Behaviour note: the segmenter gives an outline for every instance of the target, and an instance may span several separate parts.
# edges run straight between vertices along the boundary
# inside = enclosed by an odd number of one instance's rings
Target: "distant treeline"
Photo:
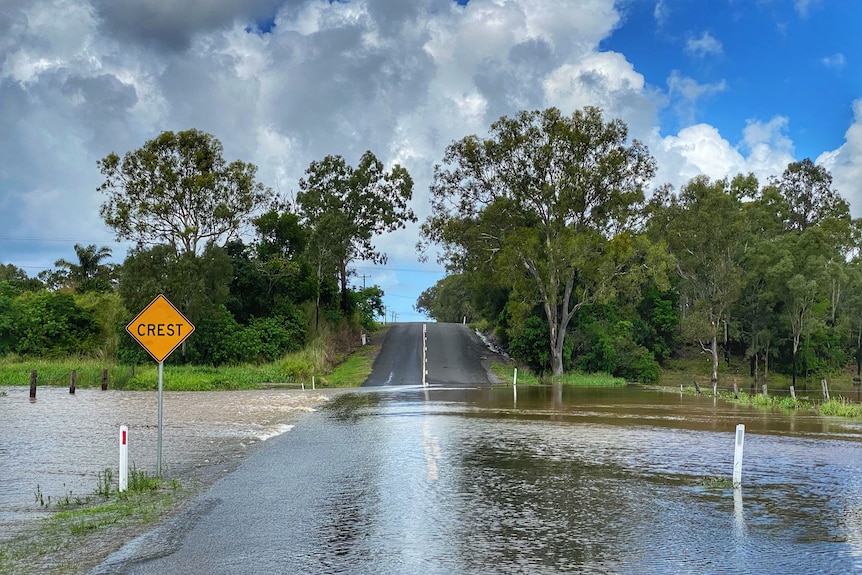
[[[693,349],[711,358],[713,380],[717,378],[720,362],[731,359],[747,361],[755,378],[777,371],[793,375],[825,376],[862,360],[862,263],[859,258],[862,227],[832,183],[830,172],[809,160],[790,163],[781,175],[760,183],[752,174],[714,181],[704,176],[695,177],[679,190],[660,185],[647,199],[644,192],[655,173],[655,162],[643,144],[628,140],[626,126],[618,120],[605,121],[598,109],[588,108],[566,117],[555,109],[524,113],[495,122],[487,139],[469,136],[452,144],[436,170],[432,190],[432,214],[422,226],[425,242],[443,247],[440,259],[452,272],[420,296],[417,308],[440,321],[480,321],[519,359],[539,371],[558,373],[564,370],[602,371],[644,383],[658,379],[660,364]]]
[[[303,346],[319,324],[346,322],[370,327],[383,312],[382,290],[376,286],[355,288],[348,285],[354,260],[385,261],[386,256],[374,247],[374,237],[416,220],[408,205],[414,184],[406,170],[396,165],[387,171],[371,152],[365,152],[355,168],[336,155],[310,164],[291,204],[256,181],[256,166],[241,161],[225,162],[219,140],[195,129],[176,133],[166,132],[121,158],[112,152],[98,163],[105,182],[99,188],[107,197],[99,213],[118,238],[136,243],[119,266],[105,263],[112,253],[108,247],[74,245],[75,259],[59,261],[33,279],[13,264],[0,265],[0,356],[45,357],[80,354],[136,364],[149,356],[124,332],[125,324],[162,292],[196,327],[195,333],[168,361],[215,365],[272,361]],[[253,236],[247,244],[239,238]]]

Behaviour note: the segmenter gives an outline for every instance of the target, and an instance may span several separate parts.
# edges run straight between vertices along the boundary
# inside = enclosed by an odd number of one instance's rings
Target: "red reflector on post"
[[[123,430],[122,433],[122,439],[121,443],[122,445],[126,445],[127,443],[127,434],[126,430]]]

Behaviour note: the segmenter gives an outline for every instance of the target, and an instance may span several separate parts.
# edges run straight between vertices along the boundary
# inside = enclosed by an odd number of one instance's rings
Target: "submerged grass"
[[[23,574],[40,573],[55,574],[78,573],[95,566],[102,556],[91,551],[97,547],[106,555],[124,541],[156,522],[193,490],[184,489],[176,479],[165,485],[162,479],[134,469],[130,470],[127,492],[119,493],[113,480],[116,476],[113,470],[108,469],[100,473],[93,493],[84,497],[75,497],[70,493],[50,504],[41,503],[51,514],[10,540],[4,541],[0,553],[0,574]],[[103,548],[102,539],[107,539],[109,548]],[[37,503],[41,492],[37,485]]]
[[[832,398],[828,401],[819,401],[813,400],[808,396],[799,396],[795,397],[774,395],[765,396],[761,394],[740,392],[737,398],[732,392],[718,391],[717,397],[732,403],[764,409],[777,409],[787,411],[809,410],[819,415],[852,418],[862,418],[862,404],[855,402],[843,396]],[[698,394],[694,386],[681,386],[682,392],[691,395]],[[705,389],[701,391],[705,395],[712,396],[712,389]],[[666,389],[678,389],[667,387]]]
[[[536,385],[558,384],[587,387],[612,387],[625,386],[626,382],[623,378],[615,377],[611,375],[602,373],[588,374],[580,372],[569,372],[559,376],[544,376],[535,374],[525,367],[519,366],[517,374],[517,384]],[[492,371],[499,377],[502,382],[511,383],[514,379],[514,368],[512,364],[494,360],[491,364]]]

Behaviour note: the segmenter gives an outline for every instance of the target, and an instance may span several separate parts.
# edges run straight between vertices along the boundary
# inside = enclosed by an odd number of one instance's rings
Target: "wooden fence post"
[[[734,382],[733,385],[734,397],[735,399],[739,399],[739,391],[738,386],[736,382]]]
[[[71,370],[70,377],[70,384],[69,393],[71,394],[75,394],[76,390],[76,370]]]
[[[32,370],[30,374],[30,384],[29,397],[32,399],[36,398],[37,376],[37,370]]]
[[[764,383],[762,386],[762,393],[764,397],[768,397],[767,388],[767,384]]]
[[[108,371],[106,368],[102,370],[102,375],[101,388],[103,391],[108,389]]]
[[[830,398],[826,379],[822,379],[821,381],[821,385],[824,399],[826,402],[830,401]]]
[[[791,398],[795,400],[796,398],[795,388],[792,384],[789,389],[790,389],[790,392]]]

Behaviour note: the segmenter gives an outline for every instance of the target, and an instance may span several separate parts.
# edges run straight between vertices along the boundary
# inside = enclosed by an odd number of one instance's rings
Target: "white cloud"
[[[654,19],[655,19],[657,24],[662,27],[669,17],[670,10],[665,0],[658,0],[655,5],[653,12]]]
[[[109,153],[135,149],[162,131],[199,128],[222,140],[226,158],[255,162],[261,182],[288,197],[310,162],[337,153],[353,164],[369,149],[389,166],[400,162],[415,180],[413,208],[421,219],[429,214],[428,185],[447,144],[468,134],[483,134],[499,116],[554,105],[567,114],[588,104],[602,107],[606,116],[623,118],[633,136],[647,142],[661,169],[655,181],[680,185],[701,172],[717,178],[753,170],[760,175],[782,170],[793,153],[785,117],[747,123],[741,143],[731,143],[711,125],[694,122],[702,100],[727,89],[725,81],[703,84],[677,70],[670,73],[666,86],[653,87],[623,54],[598,49],[621,21],[614,0],[472,0],[464,7],[450,0],[397,1],[353,0],[349,2],[258,0],[116,2],[112,0],[23,0],[0,7],[0,204],[0,229],[10,236],[65,239],[40,250],[44,266],[69,255],[73,242],[97,243],[112,236],[98,217],[100,176],[95,162]],[[842,187],[861,180],[862,116],[859,111],[842,147],[825,157]],[[383,238],[378,246],[403,267],[417,266],[414,246],[419,234],[415,226]],[[686,47],[694,55],[720,55],[721,43],[706,31]],[[12,250],[1,244],[3,261],[34,263],[37,248],[24,244]],[[666,105],[682,120],[676,133],[663,132],[658,117]],[[653,13],[659,25],[667,19],[671,3],[659,0]],[[254,29],[259,18],[275,21],[269,34]],[[406,280],[385,278],[391,289],[408,289]]]
[[[674,108],[679,118],[685,123],[693,123],[695,119],[698,100],[723,91],[727,88],[725,80],[709,84],[701,84],[692,78],[682,75],[679,70],[673,70],[667,80],[668,90]]]
[[[828,68],[839,70],[843,69],[846,63],[846,59],[842,53],[837,53],[827,57],[821,58],[821,63]]]
[[[621,118],[627,123],[633,136],[643,137],[656,122],[656,109],[660,102],[660,96],[646,86],[643,76],[635,70],[622,54],[611,52],[600,52],[588,55],[576,63],[563,65],[551,72],[544,81],[545,96],[547,104],[566,110],[576,110],[588,105],[599,106],[607,118]]]
[[[794,8],[800,17],[804,19],[808,17],[813,0],[794,0]]]
[[[766,123],[750,119],[743,131],[743,141],[735,145],[722,136],[715,127],[701,123],[684,128],[675,135],[660,137],[655,133],[647,140],[659,166],[654,183],[660,185],[668,182],[678,189],[696,175],[704,174],[713,179],[731,178],[738,174],[754,173],[760,182],[764,183],[772,176],[780,175],[789,163],[794,161],[792,141],[785,134],[788,122],[785,117],[776,117]]]
[[[697,57],[703,57],[711,55],[721,55],[723,52],[723,46],[721,42],[712,36],[709,32],[705,31],[700,38],[690,38],[686,44],[685,51]]]
[[[746,160],[746,170],[759,175],[761,182],[766,182],[766,177],[782,173],[788,164],[794,161],[794,145],[786,133],[788,125],[788,119],[782,116],[778,116],[765,123],[750,119],[743,131],[743,141],[740,148],[748,153]]]
[[[671,183],[677,188],[699,174],[705,174],[714,179],[731,175],[744,170],[745,159],[740,152],[721,136],[717,129],[707,124],[697,124],[681,129],[677,135],[670,135],[653,142],[651,147],[658,160],[659,169],[656,180],[657,183]]]
[[[845,133],[843,145],[836,150],[825,152],[816,159],[816,163],[823,165],[832,173],[834,187],[850,204],[854,217],[862,216],[862,162],[862,99],[858,99],[853,103],[854,121]]]
[[[88,33],[96,24],[96,18],[89,6],[70,0],[56,0],[49,2],[36,2],[28,4],[19,10],[9,12],[7,30],[0,29],[5,40],[0,40],[0,56],[5,55],[5,62],[0,57],[0,79],[6,77],[21,82],[34,82],[42,74],[65,69],[85,70],[92,71],[99,68],[99,59]]]

